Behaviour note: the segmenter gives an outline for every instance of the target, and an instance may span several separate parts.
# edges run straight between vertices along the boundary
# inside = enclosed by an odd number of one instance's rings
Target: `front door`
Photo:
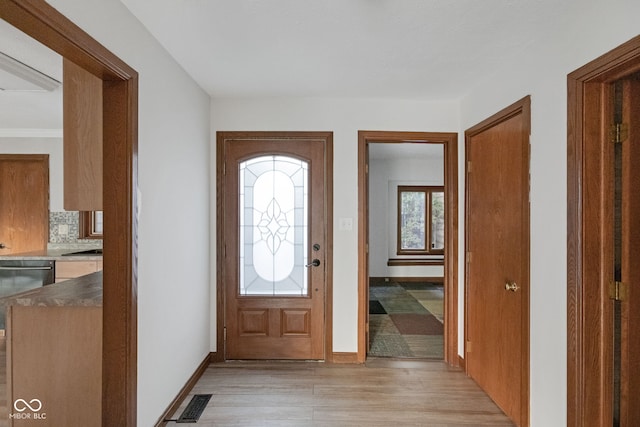
[[[324,359],[326,270],[327,254],[325,169],[326,155],[326,134],[284,134],[223,132],[218,134],[218,143],[223,144],[224,168],[223,182],[224,214],[223,222],[225,255],[223,269],[225,301],[225,328],[226,334],[225,357],[229,359]]]
[[[466,331],[465,358],[467,372],[517,425],[528,425],[528,365],[529,248],[529,98],[527,97],[466,132],[467,180],[466,229],[467,260],[466,281]]]
[[[10,155],[2,154],[0,158],[0,255],[5,255],[46,249],[49,229],[49,162],[48,155]]]

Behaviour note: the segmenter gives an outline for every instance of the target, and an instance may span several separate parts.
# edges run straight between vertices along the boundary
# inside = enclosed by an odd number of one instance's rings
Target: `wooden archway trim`
[[[601,227],[609,218],[605,212],[605,196],[611,177],[605,173],[602,145],[608,138],[606,133],[610,122],[608,99],[610,83],[626,75],[640,71],[640,35],[571,73],[568,77],[568,121],[567,208],[568,212],[567,261],[567,425],[572,427],[585,426],[597,426],[611,424],[612,403],[610,397],[612,393],[609,377],[611,370],[612,352],[602,332],[610,327],[611,317],[607,315],[607,300],[603,290],[605,273],[612,268],[603,254],[604,242],[611,238],[607,227]]]
[[[136,219],[137,201],[137,165],[138,73],[43,0],[0,0],[0,17],[25,33],[103,80],[103,116],[104,163],[103,190],[105,219],[104,240],[103,324],[102,375],[103,380],[102,401],[102,426],[136,426],[137,411],[137,223]]]
[[[445,247],[444,286],[445,290],[444,325],[444,361],[456,367],[461,363],[458,354],[458,152],[457,147],[458,133],[374,131],[358,131],[358,334],[357,361],[361,363],[365,362],[367,347],[366,319],[368,304],[367,297],[368,263],[367,245],[368,235],[368,223],[367,156],[369,143],[443,143],[445,184]]]

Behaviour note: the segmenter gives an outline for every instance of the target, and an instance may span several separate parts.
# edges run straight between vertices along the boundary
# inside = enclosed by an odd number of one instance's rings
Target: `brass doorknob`
[[[519,288],[519,286],[514,282],[508,282],[506,283],[505,284],[505,290],[516,292]]]

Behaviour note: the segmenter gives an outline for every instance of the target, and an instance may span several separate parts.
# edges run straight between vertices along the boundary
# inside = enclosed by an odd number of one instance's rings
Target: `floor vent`
[[[190,402],[185,409],[176,422],[179,423],[196,423],[202,414],[213,394],[197,394],[192,397]]]

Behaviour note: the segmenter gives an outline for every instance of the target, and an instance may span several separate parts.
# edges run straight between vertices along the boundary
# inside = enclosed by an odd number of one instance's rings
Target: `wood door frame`
[[[326,229],[325,244],[327,249],[325,261],[325,295],[324,314],[325,320],[324,343],[324,362],[334,362],[333,345],[333,183],[333,132],[255,131],[217,131],[216,136],[216,208],[216,265],[216,351],[211,357],[212,362],[224,362],[226,353],[225,342],[225,277],[224,262],[225,246],[224,237],[225,233],[224,214],[225,208],[224,187],[225,183],[224,176],[225,169],[224,146],[225,139],[229,137],[251,139],[263,139],[267,138],[286,139],[308,139],[323,140],[324,144],[325,192],[325,215]]]
[[[0,154],[0,161],[5,160],[19,160],[36,161],[40,163],[44,166],[46,174],[46,212],[44,212],[43,219],[44,223],[39,225],[45,229],[45,241],[42,249],[46,249],[50,231],[49,216],[50,208],[49,210],[50,202],[50,173],[49,154],[29,154],[18,153],[14,154]]]
[[[358,334],[357,363],[365,363],[367,348],[366,320],[368,307],[368,279],[369,263],[367,249],[367,237],[369,224],[368,207],[368,143],[435,143],[442,144],[444,153],[445,221],[444,294],[444,361],[453,366],[458,366],[460,362],[458,354],[458,153],[457,149],[458,133],[452,133],[377,131],[358,131]]]
[[[518,115],[522,115],[524,125],[520,136],[522,141],[526,146],[522,147],[524,159],[523,171],[526,171],[526,179],[523,179],[522,188],[523,199],[521,208],[523,213],[524,229],[521,252],[523,256],[521,268],[523,277],[526,278],[526,283],[521,283],[523,297],[522,304],[522,318],[521,329],[522,345],[521,350],[522,356],[520,405],[521,409],[521,419],[517,421],[523,426],[529,425],[530,385],[530,253],[530,186],[529,178],[530,174],[530,131],[531,127],[530,96],[526,96],[465,131],[465,158],[469,158],[469,147],[471,138],[484,131]],[[464,287],[465,309],[465,326],[464,353],[466,359],[468,350],[467,345],[468,338],[467,334],[469,330],[467,322],[469,305],[468,300],[468,253],[465,249]],[[468,207],[469,189],[468,181],[469,177],[468,162],[465,162],[465,203]],[[468,248],[468,230],[465,226],[465,248]],[[465,209],[465,225],[468,221],[469,210]]]
[[[103,80],[103,139],[108,142],[103,147],[105,232],[104,243],[103,311],[102,367],[102,426],[135,426],[137,418],[137,186],[138,92],[138,73],[109,51],[72,22],[43,0],[1,0],[0,5],[0,17],[20,30]]]
[[[640,71],[640,35],[625,43],[569,74],[567,80],[568,99],[567,138],[567,297],[567,425],[572,427],[611,424],[612,403],[610,397],[613,392],[611,383],[613,353],[604,335],[612,326],[611,310],[606,290],[608,278],[613,278],[612,260],[606,257],[605,248],[613,238],[613,228],[602,225],[612,223],[613,209],[607,208],[604,195],[612,186],[612,176],[603,166],[610,157],[603,148],[603,142],[608,140],[608,126],[611,122],[610,84],[626,75]],[[601,230],[597,234],[590,230]]]

